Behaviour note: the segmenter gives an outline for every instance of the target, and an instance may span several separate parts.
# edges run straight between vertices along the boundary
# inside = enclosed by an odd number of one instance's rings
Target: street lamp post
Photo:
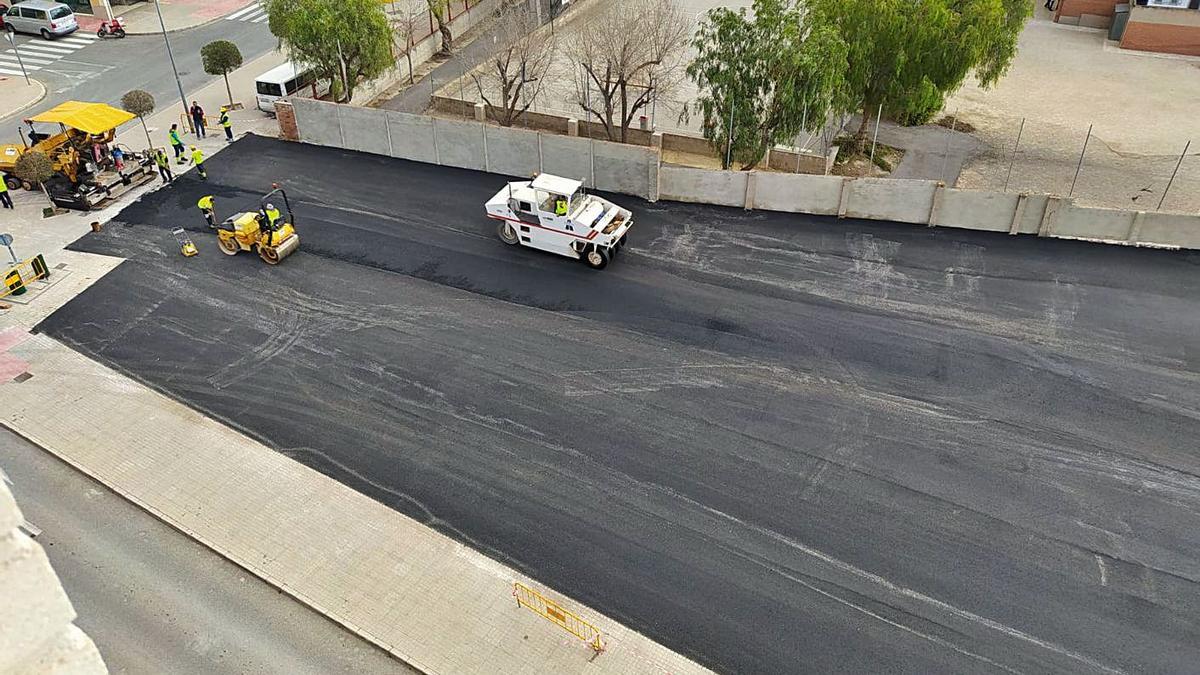
[[[23,75],[27,85],[31,85],[30,79],[21,58],[19,50],[16,45],[14,37],[14,33],[10,31],[6,31],[6,36],[11,45],[16,56]]]
[[[175,79],[183,108],[184,116],[187,121],[189,129],[195,134],[196,130],[188,113],[188,106],[186,98],[179,76],[166,30],[160,5],[158,0],[154,0],[154,4],[160,24],[164,41]]]

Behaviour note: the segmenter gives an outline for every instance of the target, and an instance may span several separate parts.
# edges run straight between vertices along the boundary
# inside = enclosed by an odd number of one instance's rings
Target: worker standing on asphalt
[[[231,121],[229,115],[229,110],[225,105],[220,108],[219,124],[223,127],[227,142],[233,142],[233,134],[231,126]]]
[[[0,205],[8,209],[14,209],[14,207],[9,194],[8,193],[8,186],[1,177],[0,180]]]
[[[211,230],[216,228],[214,199],[212,195],[205,195],[200,198],[197,205],[202,212]]]
[[[170,183],[174,178],[170,169],[170,162],[163,148],[157,148],[155,152],[155,162],[164,184]]]
[[[191,161],[190,163],[195,165],[202,180],[207,180],[207,174],[203,164],[205,160],[202,151],[193,145],[191,148]]]
[[[178,164],[183,164],[187,161],[184,157],[184,145],[180,137],[178,129],[178,124],[172,124],[168,133],[170,143],[175,153],[175,159]]]

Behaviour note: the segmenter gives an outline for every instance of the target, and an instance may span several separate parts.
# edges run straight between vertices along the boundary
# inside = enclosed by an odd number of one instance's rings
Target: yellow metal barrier
[[[513,582],[513,594],[517,601],[519,607],[524,606],[561,627],[582,640],[598,653],[602,651],[604,647],[600,632],[597,628],[574,613],[519,582]]]
[[[25,285],[49,276],[49,271],[42,255],[38,255],[4,269],[3,273],[0,277],[0,298],[6,297],[10,295],[20,295],[25,293]]]

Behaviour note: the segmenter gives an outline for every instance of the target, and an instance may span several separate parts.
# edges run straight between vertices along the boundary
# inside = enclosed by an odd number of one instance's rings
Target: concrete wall
[[[766,172],[755,172],[754,208],[776,211],[830,215],[838,215],[842,191],[845,183],[848,179],[837,176],[814,176],[798,174],[785,174]]]
[[[1044,195],[1011,194],[947,188],[934,181],[876,178],[855,178],[770,172],[719,171],[663,164],[657,149],[482,123],[347,106],[305,99],[291,101],[298,138],[304,142],[521,177],[540,171],[582,180],[590,187],[642,197],[809,214],[829,215],[988,231],[1200,248],[1200,216],[1161,214],[1077,207],[1068,199]]]
[[[1131,231],[1135,214],[1132,212],[1108,209],[1080,207],[1068,204],[1059,210],[1049,233],[1054,236],[1088,238],[1122,241],[1126,241]]]
[[[1001,232],[1010,231],[1020,195],[946,188],[941,190],[938,205],[930,224],[938,226]]]
[[[934,191],[937,185],[935,181],[879,178],[859,178],[848,185],[849,194],[844,215],[850,217],[927,224],[933,203]]]
[[[516,177],[528,178],[533,174],[541,171],[539,132],[526,130],[483,125],[486,132],[488,167],[489,172]]]
[[[744,206],[749,172],[716,171],[669,165],[662,165],[659,172],[660,182],[660,195],[662,199],[733,206]]]
[[[24,520],[5,482],[0,479],[0,673],[20,673],[24,675],[59,673],[77,673],[81,675],[108,672],[93,642],[72,623],[76,614],[41,546],[19,529]]]

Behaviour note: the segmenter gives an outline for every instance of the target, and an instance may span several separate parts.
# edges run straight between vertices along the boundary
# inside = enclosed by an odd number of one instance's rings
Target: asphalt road
[[[30,75],[41,81],[47,88],[47,96],[32,108],[0,119],[0,143],[17,143],[16,129],[21,119],[69,100],[101,102],[117,106],[123,93],[133,89],[146,90],[153,95],[160,110],[172,105],[182,108],[176,83],[161,35],[138,35],[120,39],[98,40],[87,46],[42,65]],[[205,73],[201,63],[200,48],[218,38],[235,42],[247,62],[273,49],[277,41],[265,24],[221,19],[192,29],[170,33],[169,38],[182,84],[187,95],[212,81],[214,76]],[[45,42],[38,36],[18,35],[18,47],[27,42],[40,43]],[[248,100],[255,92],[241,92],[240,100]],[[7,47],[7,40],[0,38],[0,51]],[[22,53],[24,57],[35,58],[30,50]],[[50,45],[64,46],[62,42],[50,41]]]
[[[12,489],[27,520],[44,530],[38,538],[78,613],[76,624],[91,636],[112,673],[172,673],[223,674],[274,673],[412,673],[416,672],[170,527],[44,451],[5,430],[0,430],[0,465],[13,481]]]
[[[603,273],[556,256],[503,246],[482,214],[482,202],[503,184],[499,177],[250,137],[210,160],[210,184],[185,179],[126,208],[116,225],[78,241],[78,249],[132,258],[40,326],[75,348],[245,430],[271,446],[626,622],[670,647],[724,672],[1186,672],[1200,662],[1200,377],[1200,257],[1194,254],[622,199],[636,214],[631,246]],[[219,214],[251,208],[270,183],[282,178],[291,192],[303,245],[277,269],[249,255],[222,257],[193,205],[203,189],[217,195]],[[182,223],[197,227],[200,257],[179,257],[168,230]]]

